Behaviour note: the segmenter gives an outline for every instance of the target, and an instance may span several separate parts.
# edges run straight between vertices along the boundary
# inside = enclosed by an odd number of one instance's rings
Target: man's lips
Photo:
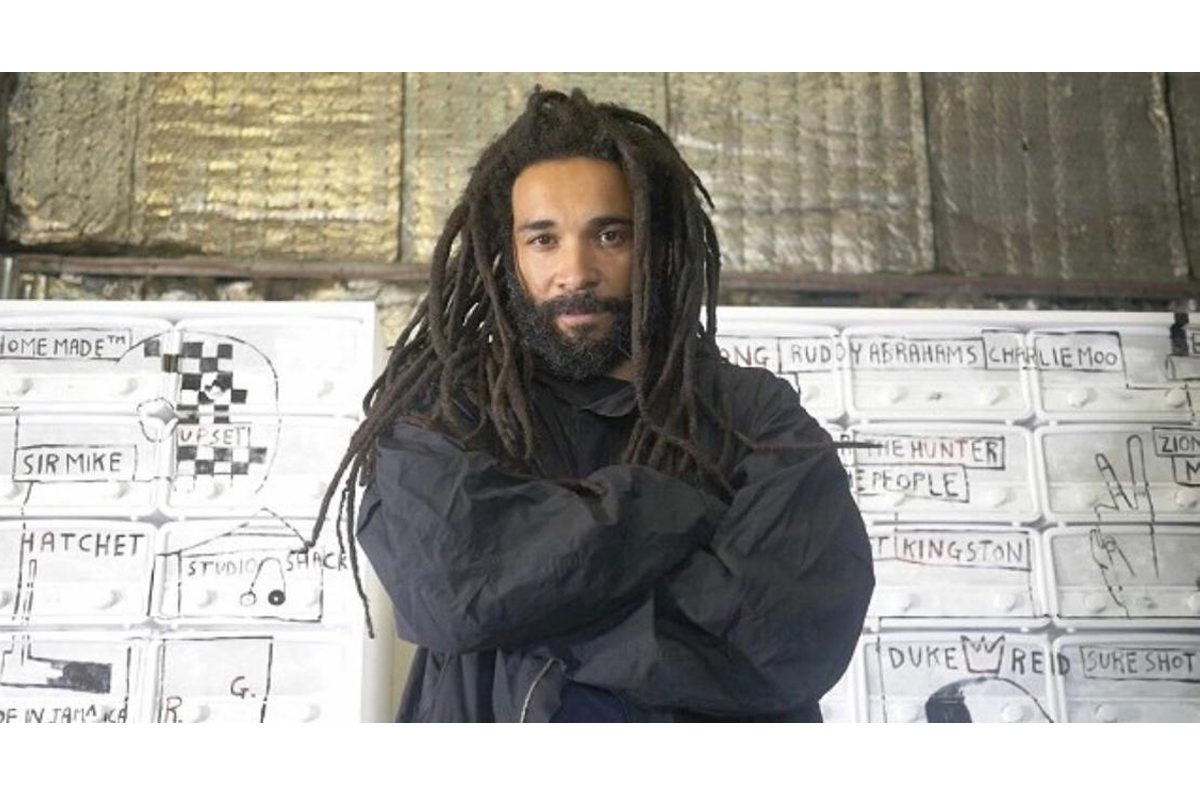
[[[558,319],[569,324],[577,324],[591,322],[598,320],[604,314],[611,313],[607,311],[599,311],[597,312],[565,312],[558,315]]]

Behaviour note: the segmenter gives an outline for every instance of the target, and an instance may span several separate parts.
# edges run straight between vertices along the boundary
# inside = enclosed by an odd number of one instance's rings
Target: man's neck
[[[611,377],[628,382],[632,382],[634,378],[634,367],[631,359],[627,359],[616,366],[613,370],[607,374]]]

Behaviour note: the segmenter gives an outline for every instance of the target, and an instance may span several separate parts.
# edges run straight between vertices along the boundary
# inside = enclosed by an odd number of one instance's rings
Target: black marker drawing
[[[233,711],[234,720],[266,721],[271,690],[275,642],[271,636],[230,636],[226,637],[169,639],[160,644],[160,666],[156,682],[156,721],[162,723],[198,722],[210,719],[214,713]],[[197,662],[209,665],[201,671],[195,668]]]
[[[268,509],[261,509],[255,516],[233,528],[192,543],[163,552],[157,556],[156,580],[161,586],[160,613],[166,617],[203,618],[226,616],[299,622],[320,622],[324,615],[326,565],[316,553],[306,548],[306,540],[299,530]],[[334,570],[342,567],[340,560],[333,565]]]
[[[4,611],[16,625],[51,624],[73,618],[72,622],[101,617],[116,622],[119,615],[122,622],[131,623],[145,618],[150,606],[137,600],[149,593],[152,561],[150,545],[156,531],[143,524],[96,520],[24,520],[0,523],[0,587],[4,588]],[[39,592],[39,584],[49,588]]]
[[[731,363],[741,366],[756,366],[771,369],[782,377],[798,378],[798,374],[836,372],[846,362],[846,347],[835,334],[815,334],[805,336],[772,336],[726,335],[718,336],[718,344],[722,357]]]
[[[1147,514],[1147,538],[1151,551],[1151,560],[1155,578],[1160,576],[1157,544],[1155,536],[1157,518],[1146,470],[1144,443],[1140,434],[1130,434],[1125,441],[1125,452],[1129,478],[1128,490],[1105,454],[1101,452],[1095,453],[1095,462],[1109,495],[1109,502],[1098,501],[1092,508],[1096,518],[1095,526],[1089,533],[1090,551],[1109,595],[1128,619],[1132,616],[1125,597],[1124,584],[1136,576],[1136,572],[1115,537],[1104,533],[1105,514],[1137,512]]]
[[[175,443],[172,481],[206,479],[226,481],[245,480],[255,483],[254,493],[266,483],[277,448],[281,421],[278,417],[279,378],[271,359],[256,346],[240,338],[212,332],[190,330],[182,333],[177,347],[170,346],[165,334],[138,342],[129,352],[158,363],[162,372],[177,377],[178,383],[173,403],[161,397],[141,404],[139,414],[146,437],[156,442],[173,435]],[[264,426],[233,422],[231,415],[250,401],[250,390],[239,385],[235,367],[238,362],[255,364],[270,376],[270,397],[256,399],[275,415],[274,431],[266,432]]]
[[[126,349],[133,338],[132,330],[125,328],[114,329],[108,328],[64,327],[53,326],[45,328],[11,329],[0,329],[0,358],[13,361],[80,360],[92,360],[114,362],[120,359],[122,350]]]
[[[77,691],[107,694],[111,690],[112,664],[37,657],[33,653],[33,644],[29,635],[24,633],[14,637],[11,647],[0,653],[0,686],[28,688],[59,688]],[[39,560],[31,556],[23,536],[19,553],[17,585],[13,616],[16,623],[23,628],[27,627],[32,617]]]
[[[14,688],[61,689],[77,692],[107,694],[112,690],[112,664],[97,662],[40,657],[33,655],[33,643],[27,634],[16,636],[12,647],[0,653],[0,686]]]
[[[1194,423],[1200,414],[1197,402],[1193,395],[1193,388],[1200,385],[1200,332],[1188,330],[1189,318],[1188,313],[1176,312],[1174,324],[1169,329],[1169,351],[1164,356],[1163,370],[1168,379],[1182,383],[1189,417]]]
[[[242,495],[259,492],[268,479],[277,450],[282,421],[278,414],[280,379],[269,357],[254,345],[236,337],[204,331],[177,332],[169,329],[128,344],[133,335],[127,330],[111,338],[102,359],[136,371],[137,363],[151,359],[160,371],[175,378],[175,396],[141,399],[130,411],[137,416],[142,441],[158,444],[169,440],[175,444],[171,474],[164,476],[169,482],[190,481],[193,489],[198,480],[241,484]],[[13,484],[26,490],[21,505],[22,516],[36,485],[50,481],[65,483],[149,483],[159,476],[143,476],[138,468],[139,447],[127,440],[75,442],[38,440],[36,436],[22,435],[20,406],[0,410],[13,419]],[[267,422],[235,423],[231,415],[250,401],[249,390],[240,385],[234,365],[239,363],[267,376],[267,388],[257,400],[256,410],[266,414]],[[66,329],[49,329],[30,339],[49,352]],[[82,358],[73,348],[65,348],[63,357]],[[95,329],[78,329],[96,337],[105,332]],[[126,347],[121,354],[112,349],[118,344]]]
[[[1120,373],[1125,376],[1128,361],[1125,355],[1125,348],[1120,331],[1096,329],[1073,329],[1057,331],[1039,331],[1033,336],[1031,368],[1037,372],[1104,373]]]
[[[1048,710],[1048,700],[1015,679],[1023,676],[1037,680],[1035,687],[1046,690],[1045,676],[1048,671],[1069,672],[1069,664],[1063,659],[1046,660],[1046,655],[1037,642],[1008,645],[1006,634],[986,634],[960,635],[957,642],[944,638],[926,640],[882,638],[876,649],[875,667],[877,671],[879,705],[884,721],[890,721],[889,684],[893,695],[912,716],[900,721],[911,721],[921,708],[928,722],[968,722],[984,719],[992,721],[998,701],[1010,707],[1013,699],[1030,701],[1038,717],[1047,722],[1055,721]],[[924,688],[930,678],[941,683],[931,691]]]
[[[852,488],[859,497],[895,495],[950,504],[967,505],[972,503],[971,475],[981,473],[1002,473],[1010,469],[1008,432],[993,434],[983,432],[962,434],[933,431],[915,434],[867,429],[851,431],[853,437],[875,445],[855,450],[851,478]],[[1012,497],[1009,490],[1001,486],[995,504],[997,508]]]
[[[720,335],[716,338],[722,359],[739,366],[752,366],[766,368],[787,381],[796,391],[801,402],[816,416],[839,416],[843,410],[840,395],[839,374],[846,360],[846,349],[840,337],[833,330],[817,330],[807,334],[802,332],[787,336]]]
[[[172,435],[179,421],[178,417],[172,404],[164,398],[159,397],[141,402],[136,409],[143,436],[149,441],[157,443],[164,441]]]
[[[1158,407],[1154,411],[1165,411],[1171,408],[1180,409],[1180,415],[1197,420],[1197,401],[1193,394],[1200,381],[1200,349],[1193,348],[1189,351],[1187,337],[1187,314],[1177,314],[1173,325],[1168,328],[1165,348],[1157,332],[1140,334],[1135,330],[1086,330],[1038,331],[1033,335],[1034,347],[1055,355],[1049,363],[1036,365],[1037,373],[1110,373],[1114,378],[1102,384],[1108,388],[1123,390],[1122,408],[1136,392],[1160,394],[1167,388],[1166,408]],[[1069,375],[1053,385],[1059,391],[1069,390],[1081,396],[1073,400],[1068,395],[1068,403],[1079,407],[1095,397],[1091,389],[1069,381]],[[1147,357],[1152,354],[1157,358],[1160,351],[1162,361]],[[1114,344],[1104,344],[1108,337]],[[1094,413],[1102,413],[1105,409],[1096,409]],[[1061,346],[1056,340],[1066,341]]]
[[[1114,536],[1104,534],[1099,525],[1089,529],[1089,542],[1092,559],[1099,570],[1108,595],[1128,619],[1132,616],[1124,596],[1124,581],[1137,576],[1136,572]]]
[[[954,681],[938,689],[932,693],[924,705],[926,720],[931,723],[972,723],[974,719],[967,701],[974,693],[966,690],[973,687],[984,687],[979,695],[984,698],[988,697],[987,687],[992,684],[1002,684],[1027,698],[1041,717],[1044,722],[1054,723],[1053,719],[1043,706],[1040,699],[1016,682],[1008,678],[988,676],[981,676]]]
[[[1033,556],[1035,544],[1029,532],[929,529],[918,527],[887,527],[876,524],[868,532],[878,581],[870,615],[886,626],[892,620],[1008,617],[1045,617],[1035,586],[1036,580]],[[910,608],[914,593],[939,596],[940,602],[936,608]],[[980,591],[963,600],[954,599],[954,593],[962,584],[969,584],[971,590],[991,589],[990,599]],[[898,609],[894,602],[898,600],[904,604]],[[998,607],[1004,601],[1012,604]]]
[[[918,334],[900,335],[875,333],[850,337],[847,343],[851,366],[858,370],[882,371],[943,370],[987,369],[985,340],[983,336],[928,335]],[[1015,339],[1016,333],[1008,332]]]
[[[1168,459],[1171,464],[1173,481],[1179,486],[1191,488],[1200,488],[1200,427],[1162,426],[1153,426],[1151,432],[1154,444],[1154,453],[1156,457]]]
[[[287,598],[286,583],[283,566],[279,558],[272,556],[267,556],[260,561],[249,586],[240,596],[239,600],[242,606],[253,606],[259,603],[259,594],[255,591],[256,587],[263,591],[260,582],[265,584],[272,583],[274,587],[265,592],[265,599],[272,606],[279,606],[284,604]],[[263,580],[263,570],[269,566],[267,580]]]

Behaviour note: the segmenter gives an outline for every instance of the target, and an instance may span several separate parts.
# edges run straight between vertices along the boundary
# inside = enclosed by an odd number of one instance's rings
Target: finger
[[[1102,453],[1096,453],[1095,461],[1103,479],[1112,502],[1111,506],[1101,506],[1115,510],[1119,510],[1123,507],[1130,507],[1130,502],[1124,491],[1120,481],[1107,457]]]
[[[1093,561],[1103,570],[1108,568],[1104,562],[1104,556],[1110,555],[1104,545],[1104,540],[1098,528],[1092,528],[1089,532],[1088,542]],[[1111,558],[1107,559],[1111,562]]]
[[[1140,507],[1141,497],[1145,497],[1149,501],[1149,486],[1145,461],[1144,444],[1141,436],[1135,434],[1128,437],[1126,441],[1131,481],[1132,496],[1131,508],[1136,510]]]

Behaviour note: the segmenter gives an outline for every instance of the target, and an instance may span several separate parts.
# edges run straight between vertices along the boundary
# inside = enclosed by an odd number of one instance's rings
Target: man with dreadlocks
[[[831,439],[805,411],[790,384],[762,369],[736,367],[721,359],[715,340],[719,255],[707,191],[657,123],[629,109],[538,88],[515,123],[482,153],[433,253],[429,289],[364,402],[366,414],[332,485],[345,481],[338,518],[354,559],[355,487],[365,486],[356,536],[394,602],[398,634],[418,645],[398,717],[405,721],[526,721],[821,720],[818,701],[843,674],[854,648],[875,581],[867,538]]]

